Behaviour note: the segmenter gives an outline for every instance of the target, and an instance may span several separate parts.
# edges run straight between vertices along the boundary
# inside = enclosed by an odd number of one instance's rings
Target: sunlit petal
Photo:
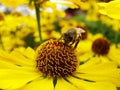
[[[117,89],[114,84],[107,82],[103,81],[105,82],[91,82],[78,79],[77,79],[73,77],[68,79],[76,85],[76,86],[80,87],[84,87],[84,90],[117,90]]]
[[[18,69],[0,69],[0,88],[3,89],[17,89],[25,85],[35,79],[39,77],[39,74],[35,72],[29,72]]]
[[[46,79],[40,78],[26,85],[22,88],[19,90],[54,90],[54,85],[53,87],[52,79]]]

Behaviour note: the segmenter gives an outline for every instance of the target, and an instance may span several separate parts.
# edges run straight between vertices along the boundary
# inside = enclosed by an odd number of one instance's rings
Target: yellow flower
[[[92,38],[94,39],[83,41],[81,41],[81,42],[78,46],[79,55],[81,56],[80,58],[84,61],[90,58],[95,57],[99,58],[100,60],[104,62],[109,61],[114,61],[114,62],[118,64],[116,65],[120,65],[119,49],[115,47],[117,46],[113,44],[114,45],[110,45],[110,43],[106,38],[99,34],[100,35],[98,35],[94,37]],[[80,50],[82,51],[79,51]]]
[[[120,9],[120,0],[113,0],[115,1],[111,1],[107,3],[98,3],[98,4],[100,7],[100,12],[99,10],[100,13],[108,16],[115,19],[120,19],[120,12],[118,12]]]
[[[4,0],[0,0],[0,2],[8,7],[11,6],[14,8],[18,7],[16,6],[27,4],[29,2],[26,0],[10,0],[8,1]]]
[[[79,64],[76,53],[77,53],[75,49],[71,46],[65,46],[63,42],[54,40],[50,40],[46,42],[39,46],[36,52],[32,49],[28,48],[24,51],[20,51],[25,49],[17,49],[8,54],[9,53],[3,52],[5,51],[0,51],[0,62],[0,87],[1,89],[10,90],[117,90],[117,88],[116,88],[120,82],[120,76],[116,64],[112,62],[101,62],[100,59],[96,58],[92,58],[86,62],[82,64]]]
[[[60,28],[61,26],[61,33],[63,33],[71,27],[78,27],[79,28],[84,27],[82,28],[86,27],[84,23],[79,21],[68,19],[70,20],[61,20],[59,23]]]
[[[35,18],[34,18],[31,16],[23,16],[18,13],[16,13],[12,14],[14,13],[10,14],[4,17],[4,19],[1,24],[0,31],[1,38],[3,45],[4,49],[7,51],[9,51],[16,47],[21,46],[25,46],[23,45],[28,44],[24,41],[26,37],[35,33],[37,29],[36,21]],[[32,22],[34,23],[31,23]]]
[[[89,6],[87,13],[86,18],[88,21],[97,21],[98,19],[99,14],[98,11],[97,1],[95,0],[88,0]]]
[[[15,35],[3,35],[5,36],[1,36],[2,43],[3,47],[4,50],[9,52],[10,51],[17,46],[24,46],[25,45],[25,41],[22,40],[18,37],[13,36]],[[0,44],[1,44],[1,43],[0,42]]]
[[[66,0],[69,1],[76,5],[77,6],[76,9],[77,7],[82,9],[83,10],[88,10],[89,6],[90,6],[88,2],[88,0],[84,1],[80,0]]]
[[[109,17],[105,15],[101,15],[100,18],[100,19],[102,22],[103,23],[110,27],[111,25],[112,27],[112,29],[118,32],[119,32],[120,28],[120,24],[119,26],[120,20],[117,20]]]
[[[45,31],[40,34],[42,34],[42,38],[43,40],[56,39],[60,38],[60,33],[55,31],[56,30],[49,30],[51,31],[47,30],[49,31]],[[34,35],[35,37],[35,41],[38,42],[40,41],[40,39],[37,31]]]

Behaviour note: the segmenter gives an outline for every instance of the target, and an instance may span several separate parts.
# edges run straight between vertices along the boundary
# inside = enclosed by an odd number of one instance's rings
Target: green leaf
[[[120,90],[120,87],[117,87],[117,90]]]
[[[43,74],[41,77],[45,78],[43,79],[47,78],[48,75],[47,74]]]
[[[73,75],[71,76],[77,79],[79,79],[90,82],[96,82],[91,80],[81,78],[77,76]]]
[[[32,33],[28,35],[24,38],[23,39],[26,43],[26,47],[29,47],[27,46],[34,48],[36,46],[36,42],[35,41],[34,42],[35,38]]]
[[[79,88],[75,85],[65,77],[63,77],[64,80],[77,88]]]
[[[57,83],[58,78],[56,76],[53,78],[53,81],[54,89]]]
[[[63,77],[64,80],[73,85],[74,84],[67,79],[68,78]]]
[[[78,79],[83,79],[77,76],[73,75],[71,76]]]
[[[83,61],[80,61],[79,65],[81,65],[85,63],[91,59],[89,58]]]

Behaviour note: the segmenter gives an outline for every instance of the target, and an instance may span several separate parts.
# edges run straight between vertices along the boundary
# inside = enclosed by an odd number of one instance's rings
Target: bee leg
[[[78,44],[80,41],[81,38],[80,35],[76,41],[77,41],[75,44],[74,48],[76,48]]]
[[[70,45],[74,44],[76,40],[73,40],[71,44]]]
[[[58,41],[62,39],[63,37],[63,33],[60,38],[59,37]]]

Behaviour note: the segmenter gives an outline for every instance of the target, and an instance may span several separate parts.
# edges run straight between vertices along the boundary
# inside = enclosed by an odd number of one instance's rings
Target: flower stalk
[[[40,45],[42,42],[42,38],[40,25],[40,11],[39,10],[40,4],[37,3],[36,0],[34,0],[34,3],[36,15],[37,23],[39,36],[40,40]]]

